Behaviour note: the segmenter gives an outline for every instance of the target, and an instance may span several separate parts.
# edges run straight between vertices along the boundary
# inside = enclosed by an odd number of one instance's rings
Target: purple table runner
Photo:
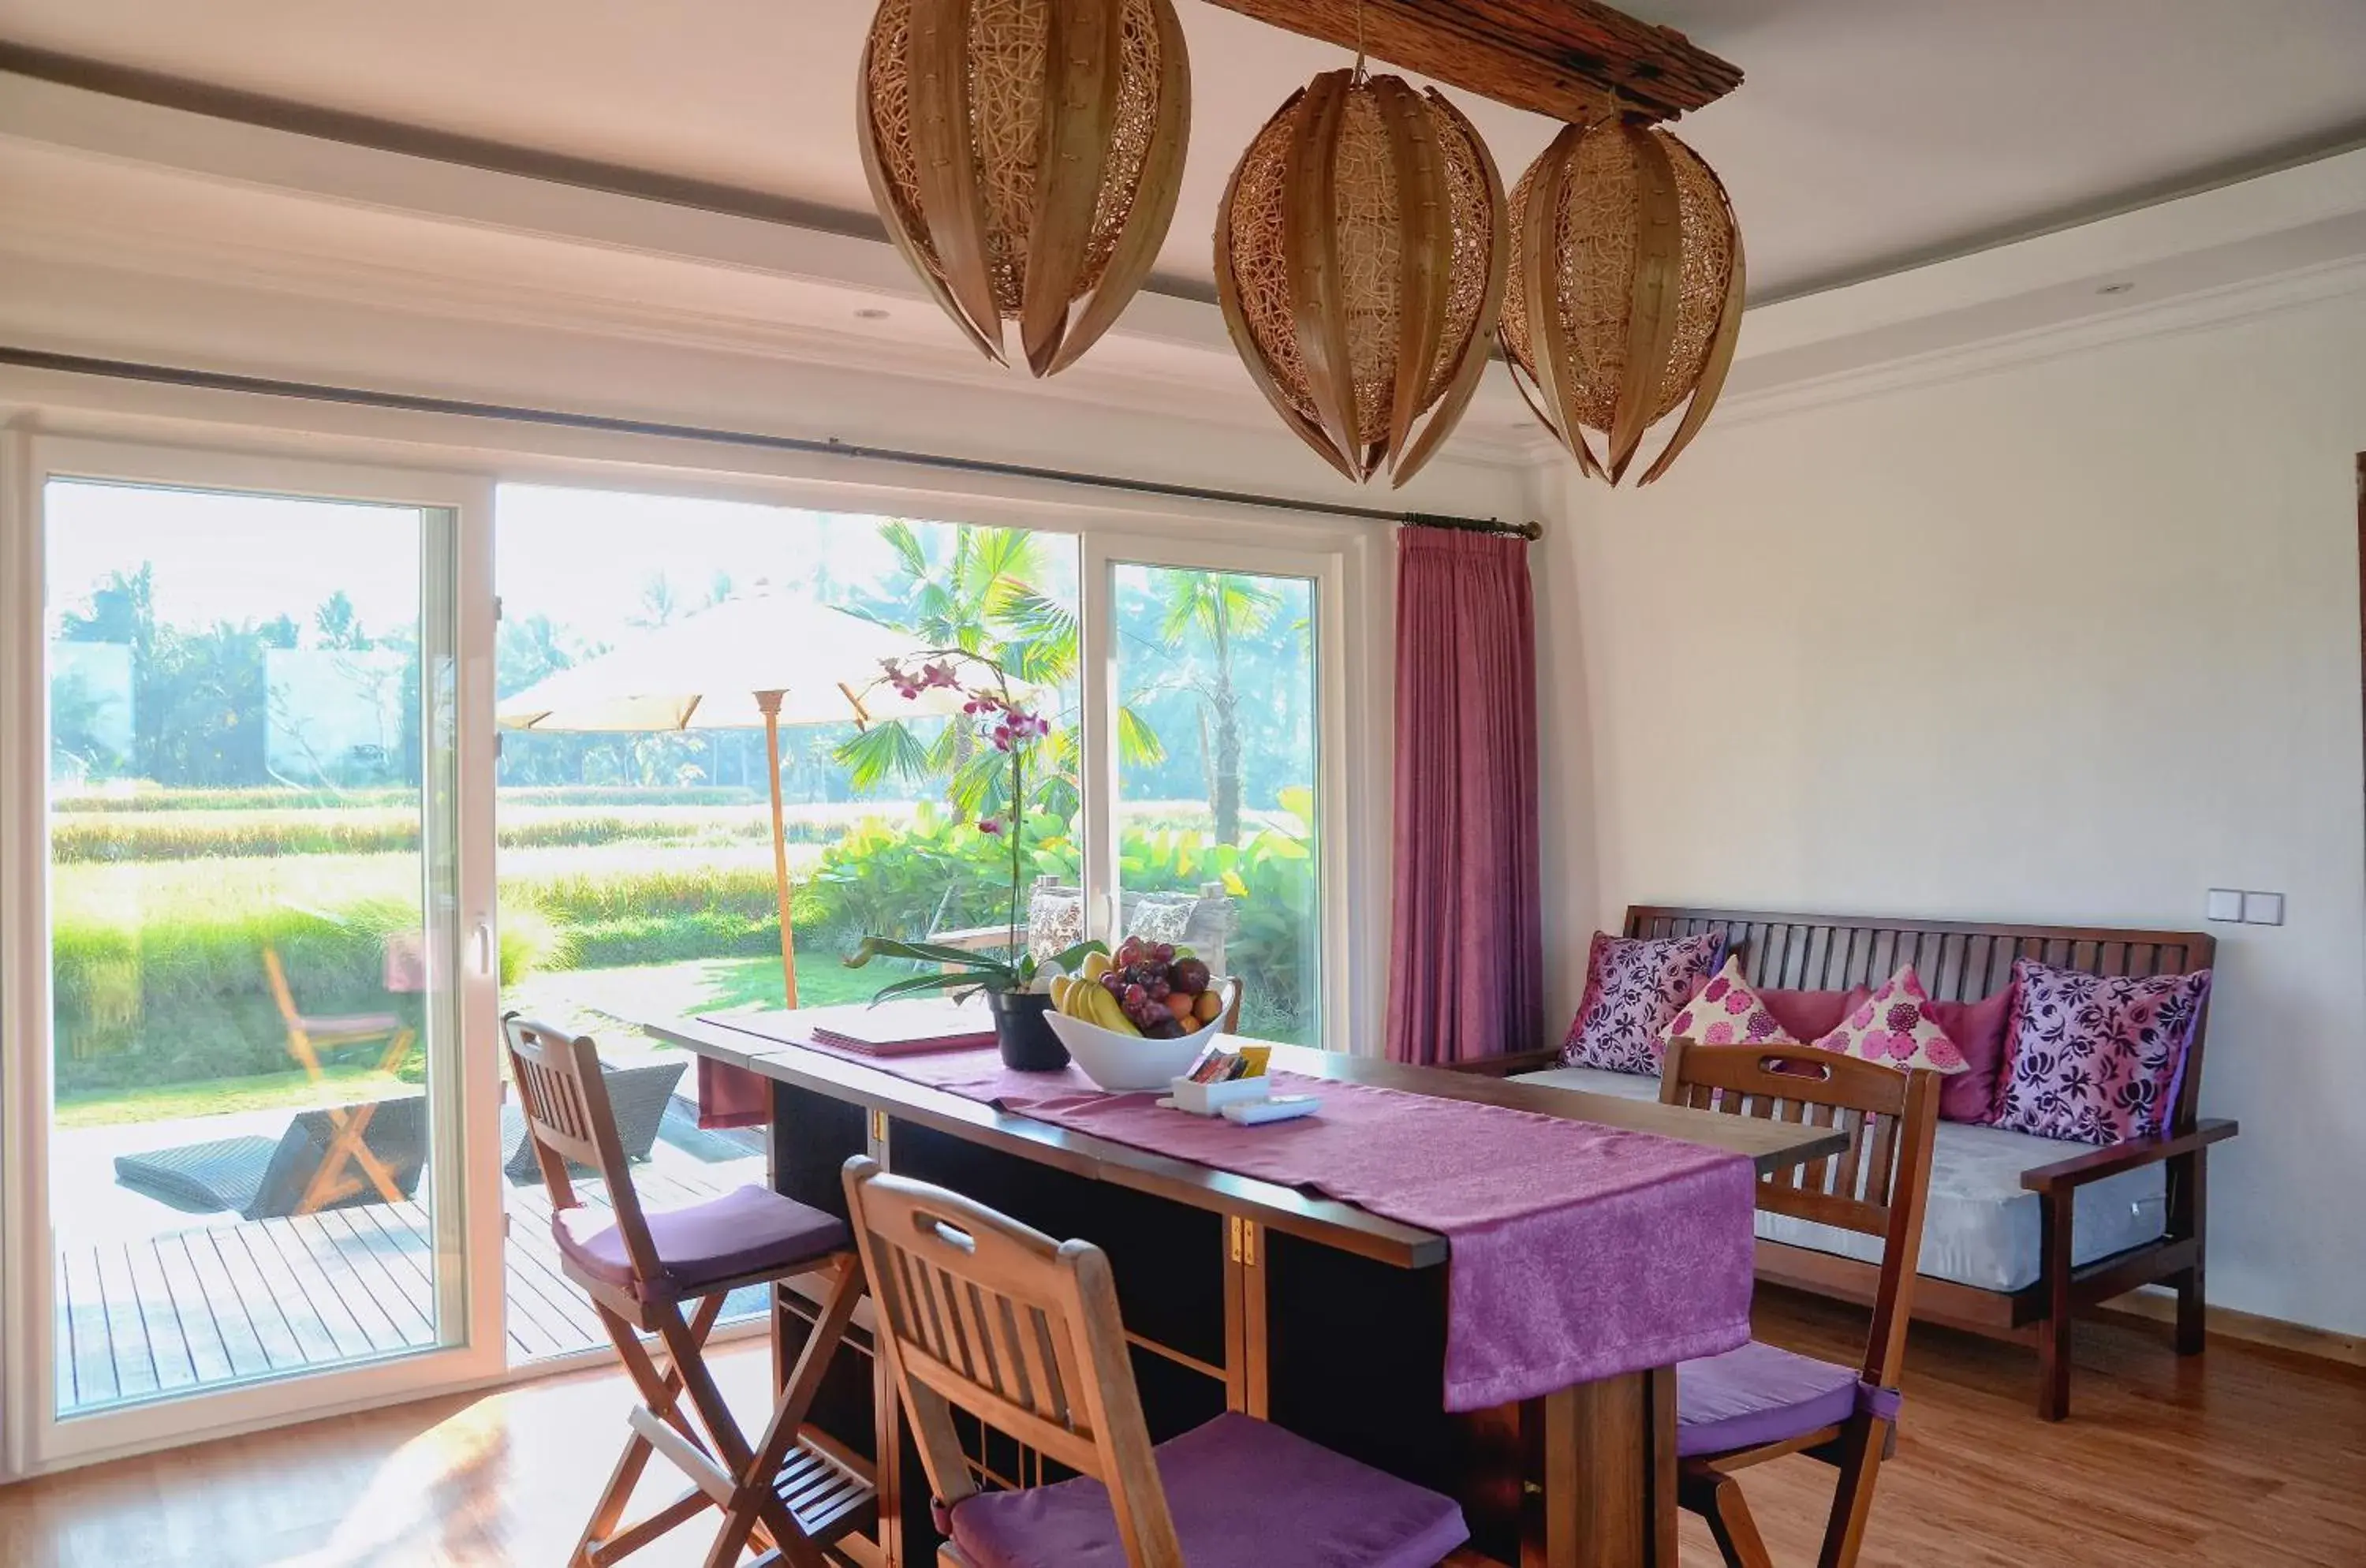
[[[715,1016],[703,1021],[814,1050],[1053,1125],[1342,1201],[1449,1240],[1446,1408],[1462,1412],[1540,1395],[1563,1387],[1730,1350],[1749,1340],[1755,1171],[1746,1157],[1651,1134],[1361,1084],[1276,1074],[1278,1089],[1319,1093],[1323,1109],[1313,1118],[1251,1128],[1155,1107],[1154,1094],[1109,1095],[1076,1071],[1022,1074],[1004,1067],[992,1048],[886,1059],[814,1044],[789,1014]]]

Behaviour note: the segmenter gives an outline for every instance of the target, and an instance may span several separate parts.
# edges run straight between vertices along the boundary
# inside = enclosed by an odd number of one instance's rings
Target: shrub
[[[1237,903],[1237,924],[1228,947],[1226,964],[1243,980],[1245,1025],[1268,1037],[1312,1043],[1319,986],[1319,863],[1313,852],[1312,790],[1292,787],[1279,792],[1280,811],[1264,815],[1266,824],[1237,845],[1216,842],[1211,834],[1196,829],[1121,833],[1119,878],[1126,888],[1141,891],[1196,891],[1204,882],[1220,881]]]
[[[167,900],[163,915],[130,927],[72,914],[54,921],[52,941],[58,1092],[66,1094],[130,1082],[160,1083],[280,1071],[289,1067],[285,1021],[268,987],[262,955],[266,947],[278,954],[301,1010],[314,1013],[395,1012],[416,1031],[422,1016],[418,996],[386,990],[386,947],[390,935],[417,930],[416,908],[394,897],[365,897],[328,914],[269,904],[244,905],[210,913]],[[523,906],[504,911],[500,935],[500,974],[504,986],[565,957],[565,936],[535,908]]]
[[[1263,1035],[1293,1040],[1313,1038],[1316,1000],[1319,878],[1311,829],[1313,804],[1311,789],[1280,791],[1279,809],[1257,815],[1264,825],[1239,844],[1219,844],[1204,828],[1146,828],[1130,820],[1121,830],[1120,879],[1130,892],[1196,891],[1206,882],[1221,882],[1238,904],[1238,923],[1225,962],[1244,982],[1245,1020]],[[915,940],[935,931],[997,924],[1007,917],[1008,843],[925,807],[908,826],[864,822],[826,851],[803,891],[814,912],[797,911],[800,922],[843,943],[871,932]],[[1042,818],[1030,824],[1024,884],[1046,874],[1074,882],[1078,871],[1074,823]]]
[[[278,953],[299,1006],[312,1014],[395,1011],[419,1026],[419,998],[386,990],[386,937],[416,928],[416,863],[406,855],[375,855],[83,868],[60,878],[52,939],[58,1091],[68,1094],[131,1082],[170,1082],[286,1070],[286,1030],[262,966],[265,946]],[[628,855],[557,876],[527,855],[520,873],[502,877],[500,963],[504,986],[538,968],[772,951],[778,939],[769,853],[756,866],[681,866]]]
[[[415,926],[420,871],[415,853],[319,852],[119,863],[102,860],[65,866],[52,880],[58,1091],[63,1093],[286,1070],[286,1029],[266,984],[260,953],[266,945],[280,953],[300,1007],[313,1014],[396,1010],[418,1024],[419,998],[386,990],[385,938]],[[616,840],[601,848],[559,843],[510,850],[501,863],[501,965],[505,985],[536,970],[772,953],[779,941],[772,866],[760,836],[731,829],[704,841]],[[1244,979],[1248,1025],[1276,1038],[1306,1038],[1313,1018],[1317,880],[1306,791],[1290,791],[1242,844],[1216,844],[1202,827],[1122,828],[1120,874],[1128,889],[1163,892],[1221,880],[1241,905],[1227,965]],[[1007,909],[1008,841],[924,807],[905,821],[862,819],[818,854],[797,888],[793,912],[805,952],[842,950],[869,931],[905,936],[1000,922]],[[1024,878],[1078,875],[1075,824],[1043,817],[1030,824]],[[204,827],[160,811],[144,829],[203,836]],[[224,842],[248,830],[236,813],[222,813]],[[355,826],[337,844],[356,847],[367,835]]]
[[[924,805],[907,825],[872,819],[859,824],[824,852],[805,890],[814,906],[813,926],[844,941],[873,933],[916,940],[931,932],[995,923],[1005,919],[1008,910],[1009,842]],[[1078,866],[1073,824],[1039,813],[1027,825],[1021,876],[1022,888],[1045,874],[1074,879]]]

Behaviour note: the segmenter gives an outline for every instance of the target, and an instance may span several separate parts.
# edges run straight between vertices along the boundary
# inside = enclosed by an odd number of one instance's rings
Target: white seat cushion
[[[2078,1156],[2090,1147],[1995,1128],[1944,1122],[1938,1126],[1919,1267],[1921,1274],[1986,1291],[2012,1292],[2027,1287],[2039,1279],[2039,1199],[2019,1184],[2023,1171]],[[2073,1261],[2079,1266],[2161,1237],[2166,1228],[2166,1168],[2156,1163],[2079,1189],[2074,1202]],[[1787,1216],[1760,1213],[1756,1234],[1764,1238],[1871,1262],[1879,1261],[1881,1239]],[[1560,1068],[1519,1077],[1521,1082],[1635,1099],[1656,1099],[1656,1078],[1587,1068]]]
[[[1514,1080],[1521,1083],[1565,1089],[1627,1099],[1657,1100],[1660,1093],[1660,1077],[1584,1066],[1569,1066],[1520,1075]]]

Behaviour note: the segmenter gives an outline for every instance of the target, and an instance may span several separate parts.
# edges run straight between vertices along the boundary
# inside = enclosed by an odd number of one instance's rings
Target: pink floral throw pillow
[[[1704,985],[1723,949],[1722,936],[1713,933],[1681,938],[1626,939],[1595,933],[1590,949],[1586,986],[1578,1013],[1560,1053],[1564,1065],[1655,1076],[1659,1069],[1659,1043],[1665,1026]]]
[[[1668,1041],[1679,1037],[1707,1044],[1797,1044],[1800,1043],[1784,1028],[1761,997],[1743,979],[1738,957],[1729,957],[1720,972],[1673,1016],[1658,1038],[1657,1054],[1663,1058]]]
[[[1962,1052],[1931,1017],[1931,998],[1910,964],[1900,968],[1831,1032],[1811,1043],[1818,1047],[1904,1069],[1928,1068],[1947,1076],[1966,1072],[1969,1066]]]
[[[2024,959],[2015,961],[2015,1002],[2006,1038],[2011,1055],[1995,1125],[2046,1137],[2096,1144],[2112,1144],[2159,1133],[2172,1113],[2188,1051],[2213,979],[2209,969],[2180,976],[2111,978],[2054,968]]]

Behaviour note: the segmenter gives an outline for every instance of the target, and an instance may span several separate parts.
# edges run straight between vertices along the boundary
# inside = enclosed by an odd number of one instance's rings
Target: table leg
[[[1664,1368],[1571,1386],[1523,1406],[1524,1433],[1535,1484],[1528,1492],[1522,1519],[1521,1568],[1677,1568],[1674,1370]]]
[[[1268,1413],[1268,1334],[1266,1277],[1261,1259],[1264,1243],[1263,1226],[1236,1216],[1225,1216],[1224,1293],[1227,1408],[1264,1420]]]

